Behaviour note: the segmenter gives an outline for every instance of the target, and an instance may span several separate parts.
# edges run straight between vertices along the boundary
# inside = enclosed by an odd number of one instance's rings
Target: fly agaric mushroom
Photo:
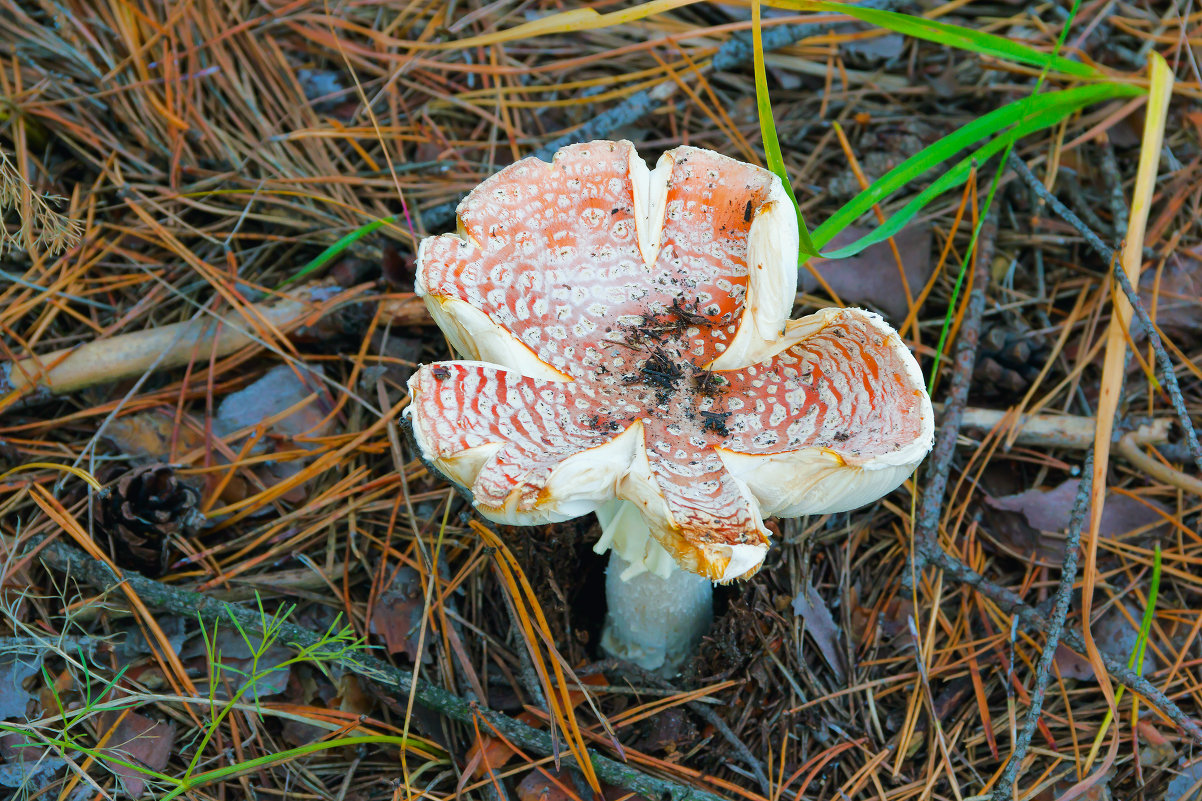
[[[763,518],[845,511],[872,502],[902,483],[931,448],[934,419],[919,367],[896,333],[877,315],[857,309],[829,309],[790,321],[797,279],[798,230],[794,210],[778,178],[768,171],[692,146],[670,150],[649,170],[629,142],[600,141],[565,147],[550,162],[522,159],[483,182],[458,207],[460,234],[429,237],[419,246],[416,289],[453,346],[466,359],[423,366],[410,378],[408,418],[426,461],[472,493],[474,505],[487,519],[511,525],[545,524],[597,512],[604,530],[597,551],[613,550],[606,584],[610,610],[602,642],[608,650],[652,669],[681,659],[709,624],[712,584],[753,576],[764,560],[770,539]]]

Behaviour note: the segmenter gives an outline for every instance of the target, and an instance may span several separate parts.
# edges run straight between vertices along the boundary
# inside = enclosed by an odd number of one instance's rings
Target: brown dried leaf
[[[416,662],[419,656],[418,643],[421,625],[425,610],[423,593],[419,574],[409,567],[403,566],[397,570],[390,588],[378,596],[372,608],[371,631],[383,638],[390,654],[404,653],[410,660]],[[430,654],[420,654],[424,662],[430,661]]]
[[[572,787],[571,778],[562,772],[534,770],[527,774],[516,789],[517,796],[522,801],[579,801],[580,795]],[[554,774],[554,780],[550,777],[547,773]],[[563,788],[572,789],[571,794]]]
[[[103,437],[124,454],[131,457],[134,463],[140,465],[169,461],[172,439],[175,438],[177,454],[200,447],[204,441],[202,435],[188,426],[180,425],[177,430],[173,413],[166,409],[157,409],[114,419],[104,429]]]
[[[845,51],[861,58],[868,62],[873,63],[892,60],[899,57],[904,49],[905,40],[902,35],[892,33],[864,39],[855,39],[841,42],[839,46],[841,51]]]
[[[688,745],[694,742],[698,737],[698,730],[683,708],[675,707],[663,711],[652,718],[646,731],[634,744],[635,749],[644,753],[665,753],[671,758],[679,755],[688,749]]]
[[[793,612],[804,619],[806,631],[818,647],[823,658],[832,669],[840,681],[845,680],[846,674],[839,647],[839,629],[824,601],[808,581],[805,587],[792,601]]]
[[[217,697],[224,699],[247,685],[242,701],[250,702],[281,694],[288,689],[293,666],[283,664],[294,658],[293,650],[277,643],[272,643],[260,652],[257,659],[241,633],[231,628],[220,628],[213,639],[214,647],[222,669],[221,681],[216,688]],[[206,664],[210,658],[207,644],[198,640],[186,643],[181,656],[193,663]],[[255,673],[260,674],[251,687],[247,686]],[[257,648],[259,644],[252,638]]]
[[[813,266],[844,303],[852,305],[867,305],[877,308],[895,325],[903,321],[909,311],[905,291],[895,258],[887,241],[869,247],[857,255],[846,259],[814,261]],[[931,258],[931,230],[929,225],[914,225],[904,229],[893,237],[904,265],[911,296],[917,298],[933,269]],[[849,227],[833,239],[827,247],[833,249],[849,244],[869,233],[870,229]],[[807,268],[799,271],[799,290],[811,293],[819,288],[819,283]]]
[[[1095,674],[1089,661],[1083,656],[1077,654],[1062,643],[1059,643],[1057,649],[1054,660],[1061,677],[1066,679],[1089,680],[1094,678]]]
[[[1154,295],[1156,299],[1154,320],[1159,328],[1182,348],[1188,348],[1202,338],[1202,248],[1198,247],[1174,255],[1166,261],[1157,287],[1157,270],[1148,270],[1142,273],[1140,283],[1140,296],[1147,309],[1151,312]],[[1138,325],[1132,325],[1132,337],[1141,342],[1144,336]]]
[[[1164,796],[1164,801],[1202,801],[1202,761],[1197,761],[1187,764],[1182,760],[1178,767],[1177,774],[1169,783]]]
[[[1126,664],[1135,650],[1138,638],[1138,628],[1142,613],[1128,603],[1125,614],[1115,605],[1109,606],[1091,626],[1092,636],[1100,651],[1116,660]],[[1089,661],[1060,644],[1055,657],[1056,664],[1063,677],[1090,681],[1096,676]],[[1150,647],[1145,650],[1142,672],[1145,676],[1156,670],[1156,660]]]
[[[497,771],[511,760],[516,753],[503,741],[483,733],[468,751],[466,757],[465,770],[475,778],[480,778],[490,770]],[[579,677],[583,685],[600,686],[608,683],[608,679],[602,674]],[[520,722],[533,726],[538,726],[541,720],[528,712],[523,712],[515,717]],[[586,699],[581,691],[569,691],[569,700],[573,710]]]
[[[136,713],[129,713],[117,725],[101,753],[160,772],[164,770],[172,753],[176,730],[175,722],[158,722]],[[131,798],[139,798],[145,788],[144,775],[133,768],[113,763],[108,763],[111,770],[118,775]],[[114,712],[101,715],[101,731],[107,731],[120,714]]]
[[[1060,562],[1064,555],[1064,542],[1062,536],[1067,528],[1079,484],[1079,479],[1071,479],[1050,490],[1031,489],[1018,494],[996,498],[985,496],[986,505],[994,510],[1019,514],[1021,519],[991,518],[990,532],[1021,554],[1029,554],[1034,550],[1045,560]],[[1118,539],[1151,526],[1142,536],[1149,538],[1159,538],[1169,531],[1165,516],[1172,515],[1167,508],[1153,500],[1139,500],[1120,493],[1109,493],[1105,502],[1099,534],[1105,538]]]
[[[67,765],[66,759],[54,756],[50,749],[35,742],[20,732],[7,732],[0,735],[0,788],[21,789],[37,788],[42,789],[49,787],[55,774]]]

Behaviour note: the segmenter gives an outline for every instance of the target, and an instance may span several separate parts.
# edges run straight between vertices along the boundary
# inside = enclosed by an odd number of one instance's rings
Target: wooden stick
[[[964,409],[961,427],[981,431],[991,431],[1000,425],[1012,430],[1015,444],[1034,445],[1075,450],[1087,450],[1093,446],[1097,421],[1093,417],[1047,414],[1025,415],[1014,421],[1011,411],[976,408]],[[1160,418],[1141,426],[1131,434],[1138,444],[1161,444],[1167,442],[1173,421],[1169,418]]]
[[[227,355],[260,341],[253,329],[290,333],[302,327],[315,325],[332,312],[353,302],[364,302],[359,297],[367,286],[340,291],[335,287],[318,284],[300,288],[281,297],[248,306],[235,322],[219,325],[213,317],[206,317],[91,341],[78,347],[59,350],[45,355],[0,364],[0,411],[22,398],[64,395],[101,383],[140,376],[148,370],[166,370],[184,366],[195,353]],[[395,325],[428,324],[429,317],[423,304],[410,293],[377,298],[386,305],[385,318]]]

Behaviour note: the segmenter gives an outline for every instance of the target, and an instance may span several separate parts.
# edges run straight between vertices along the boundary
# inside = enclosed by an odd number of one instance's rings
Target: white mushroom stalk
[[[532,158],[517,162],[481,184],[458,207],[462,234],[425,239],[418,252],[417,291],[464,360],[425,365],[410,380],[409,420],[424,457],[447,477],[471,489],[477,510],[494,521],[516,525],[549,523],[598,511],[604,533],[597,548],[614,550],[606,589],[611,610],[604,638],[607,649],[649,667],[675,666],[709,624],[709,583],[748,578],[760,568],[770,543],[763,517],[843,511],[872,502],[902,483],[931,448],[934,418],[918,365],[895,332],[876,315],[858,309],[827,309],[798,320],[789,320],[796,288],[798,240],[796,217],[778,179],[765,170],[704,150],[682,147],[669,152],[649,171],[629,142],[601,142],[565,147],[550,165]]]

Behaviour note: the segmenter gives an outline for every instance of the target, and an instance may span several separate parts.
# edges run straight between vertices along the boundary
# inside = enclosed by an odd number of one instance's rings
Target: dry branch
[[[266,331],[288,334],[304,327],[318,326],[328,315],[349,303],[362,301],[360,288],[341,291],[328,286],[314,285],[290,292],[280,298],[249,305],[236,319],[218,319],[203,315],[187,321],[91,341],[81,346],[0,364],[0,395],[9,396],[0,405],[0,410],[17,398],[34,399],[67,394],[101,383],[136,377],[148,371],[167,370],[183,366],[193,359],[219,358],[261,341],[248,321]],[[390,296],[386,301],[385,316],[395,325],[426,324],[429,318],[423,305],[411,296]]]
[[[1079,450],[1086,450],[1092,447],[1096,420],[1090,417],[1050,414],[1022,415],[1010,425],[1008,421],[1015,416],[1009,411],[980,408],[966,408],[961,419],[961,428],[988,432],[1002,425],[1014,430],[1015,444]],[[1168,443],[1172,421],[1164,417],[1148,422],[1130,433],[1134,443],[1147,445]]]
[[[937,548],[937,535],[943,500],[975,366],[986,293],[997,233],[997,206],[988,210],[979,235],[977,247],[972,255],[974,276],[963,323],[956,341],[955,359],[943,419],[937,432],[934,447],[928,461],[927,479],[915,528],[914,573],[921,572],[927,561],[927,551]]]
[[[209,625],[233,619],[247,629],[261,634],[263,622],[259,612],[146,578],[129,570],[118,576],[106,565],[60,542],[51,540],[38,554],[50,566],[73,575],[106,592],[124,584],[150,608],[192,619],[198,617]],[[414,683],[410,674],[368,654],[361,653],[336,659],[339,666],[358,675],[406,694],[411,692],[418,703],[470,727],[480,719],[486,720],[502,736],[519,746],[544,756],[555,754],[560,750],[549,733],[538,730],[479,704],[466,701],[443,689],[419,680]],[[634,768],[589,751],[590,760],[597,775],[604,781],[658,801],[725,801],[721,796],[642,773]],[[306,646],[319,642],[320,636],[312,631],[285,621],[279,628],[281,642],[295,646]],[[559,754],[563,763],[571,765],[575,762],[568,754]],[[40,537],[33,540],[35,545],[45,540]]]

